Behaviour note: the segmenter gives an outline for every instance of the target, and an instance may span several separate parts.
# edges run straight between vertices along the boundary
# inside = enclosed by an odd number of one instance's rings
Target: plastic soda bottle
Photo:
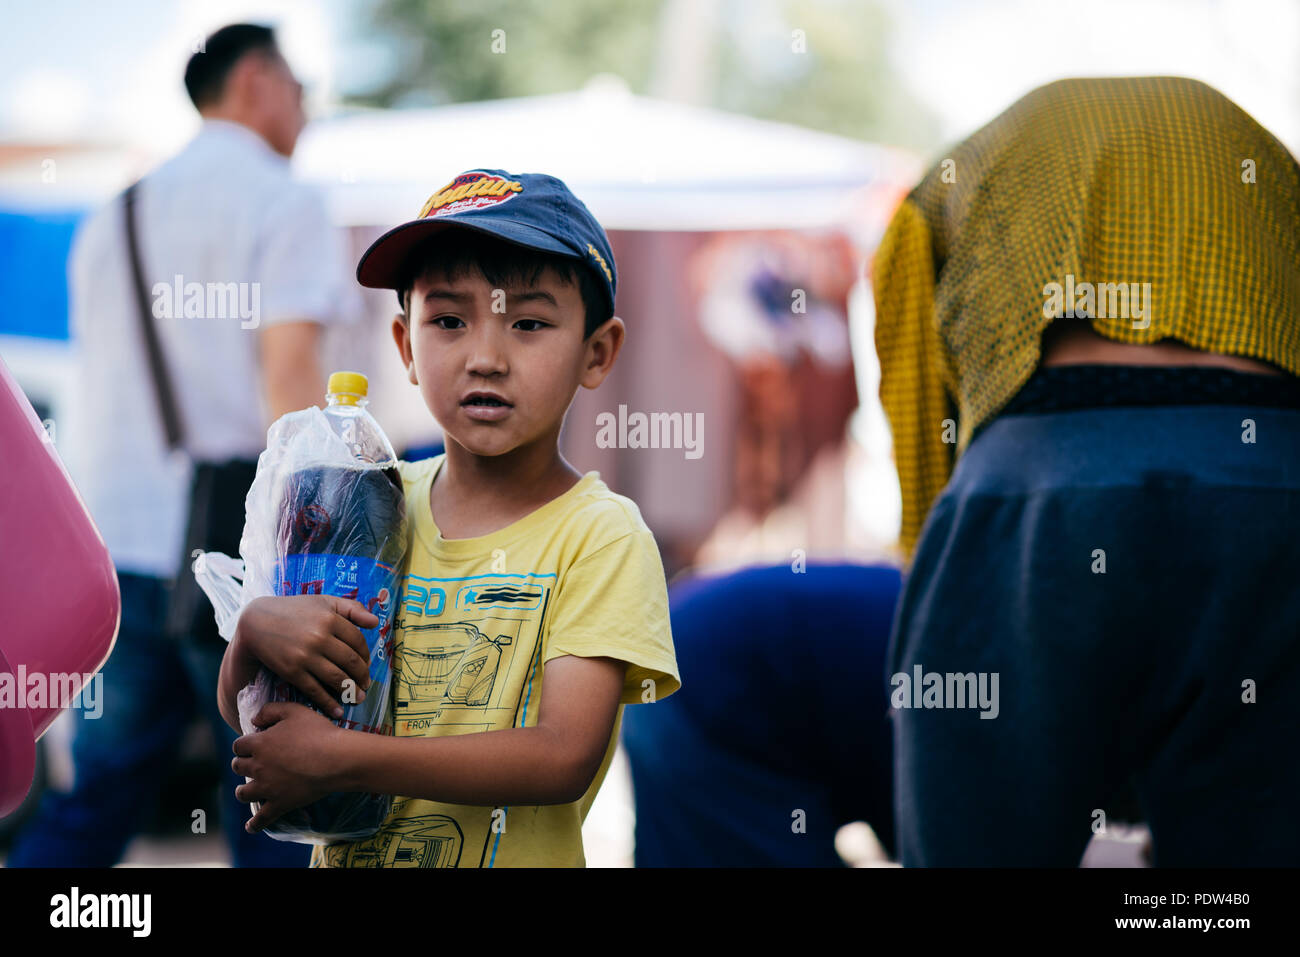
[[[331,449],[322,464],[301,467],[289,475],[281,501],[277,531],[277,592],[282,595],[325,594],[356,600],[380,619],[376,628],[362,629],[370,652],[369,689],[352,689],[352,703],[344,690],[342,718],[327,716],[346,729],[385,734],[392,732],[390,707],[394,620],[407,538],[404,491],[395,453],[384,432],[366,409],[368,384],[364,374],[337,371],[329,377],[325,416],[347,450]],[[329,834],[337,841],[344,835],[358,836],[377,831],[390,806],[386,796],[339,793],[287,815],[267,830],[273,836],[283,821],[282,834]],[[272,699],[312,704],[287,682],[277,679],[272,683]]]

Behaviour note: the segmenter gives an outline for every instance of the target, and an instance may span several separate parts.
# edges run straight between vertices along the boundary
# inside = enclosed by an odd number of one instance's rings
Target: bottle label
[[[290,554],[276,564],[277,593],[283,595],[321,594],[356,600],[380,619],[377,627],[361,630],[370,652],[370,676],[373,690],[387,686],[390,677],[394,642],[392,630],[397,593],[397,574],[393,566],[371,559],[358,556],[321,553],[317,554]],[[346,708],[344,718],[335,722],[345,728],[386,733],[386,716],[376,708],[381,703],[368,692],[365,702]],[[293,689],[277,687],[283,682],[277,681],[272,697],[276,700],[291,700],[281,696]]]

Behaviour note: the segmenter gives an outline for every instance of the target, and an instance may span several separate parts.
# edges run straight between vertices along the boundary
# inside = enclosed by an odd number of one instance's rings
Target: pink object
[[[35,743],[69,702],[52,690],[51,675],[89,675],[99,670],[111,652],[119,624],[120,600],[115,570],[106,547],[58,455],[47,432],[4,362],[0,360],[0,531],[0,605],[5,619],[0,631],[0,680],[10,687],[0,687],[0,818],[18,808],[31,788],[35,767]],[[45,676],[44,702],[27,693],[34,675]],[[79,692],[85,681],[78,677],[74,689]]]

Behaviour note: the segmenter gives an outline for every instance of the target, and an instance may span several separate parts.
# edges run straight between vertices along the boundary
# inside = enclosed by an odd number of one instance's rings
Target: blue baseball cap
[[[461,173],[427,200],[415,219],[391,229],[374,241],[362,256],[357,267],[357,280],[364,287],[397,289],[404,280],[409,255],[416,244],[435,233],[451,228],[472,229],[530,249],[566,256],[584,263],[608,298],[609,315],[613,315],[616,286],[615,262],[605,231],[583,203],[557,178],[543,174],[511,174],[499,169],[476,169]]]

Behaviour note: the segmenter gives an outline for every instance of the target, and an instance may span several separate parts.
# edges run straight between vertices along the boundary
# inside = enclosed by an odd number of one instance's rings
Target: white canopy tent
[[[353,113],[311,124],[294,155],[299,174],[326,189],[336,222],[353,226],[392,224],[411,218],[431,193],[463,169],[499,168],[514,172],[545,171],[563,179],[609,230],[703,230],[811,228],[850,225],[861,230],[863,214],[876,219],[863,195],[884,188],[891,193],[916,177],[916,159],[901,151],[784,124],[635,95],[618,78],[598,77],[578,92],[417,109]]]
[[[735,230],[844,229],[864,254],[874,247],[898,198],[921,174],[918,159],[904,151],[737,114],[634,95],[616,78],[602,77],[576,92],[419,109],[360,111],[314,121],[304,132],[294,156],[295,172],[324,189],[335,223],[348,228],[354,258],[382,230],[413,217],[431,193],[464,169],[485,168],[557,174],[585,201],[620,246],[621,293],[638,330],[641,360],[651,369],[676,369],[682,381],[675,399],[692,407],[717,409],[725,419],[723,360],[682,344],[696,342],[684,317],[692,308],[680,281],[644,280],[647,275],[678,278],[696,233]],[[371,324],[361,339],[344,328],[326,336],[326,368],[354,368],[370,373],[372,405],[396,444],[429,440],[430,418],[391,359],[392,293],[364,290]],[[89,144],[57,153],[58,178],[52,185],[33,182],[41,167],[30,162],[8,172],[0,165],[0,195],[15,187],[25,200],[96,205],[149,168],[156,157],[146,151]],[[0,336],[5,359],[44,397],[62,422],[65,393],[72,385],[67,344]],[[621,399],[607,388],[600,401],[663,402],[662,396],[630,391]],[[675,504],[668,517],[685,526],[710,521]],[[640,390],[656,377],[627,374],[629,390]],[[656,460],[649,471],[675,467]],[[719,488],[699,501],[723,495]]]
[[[384,229],[413,217],[431,194],[464,170],[478,168],[550,173],[564,179],[609,232],[672,233],[744,230],[844,230],[865,255],[875,246],[901,194],[913,185],[922,171],[919,158],[905,151],[752,117],[632,94],[620,79],[602,75],[575,92],[415,109],[361,111],[312,123],[304,133],[294,157],[296,173],[325,190],[335,223],[353,228],[363,247]],[[680,350],[684,327],[669,335],[659,327],[683,321],[677,316],[687,305],[676,282],[655,286],[652,299],[625,305],[637,316],[659,315],[655,329],[642,332],[640,360],[658,369]],[[383,404],[389,428],[405,436],[428,428],[428,415],[407,401],[410,388],[404,377],[382,375],[371,385],[377,405]],[[721,361],[694,355],[688,381],[716,379]],[[850,323],[869,341],[869,320],[860,305],[869,297],[857,295]],[[620,271],[636,274],[638,245],[623,246]],[[680,268],[680,246],[654,260],[654,269]],[[721,408],[719,396],[702,393],[691,399],[698,407]],[[873,384],[864,380],[862,394],[881,420]],[[387,357],[390,336],[385,323],[374,353]],[[677,508],[672,514],[685,525],[697,520]],[[390,296],[378,297],[378,310],[391,310]],[[577,415],[586,410],[579,395]]]

